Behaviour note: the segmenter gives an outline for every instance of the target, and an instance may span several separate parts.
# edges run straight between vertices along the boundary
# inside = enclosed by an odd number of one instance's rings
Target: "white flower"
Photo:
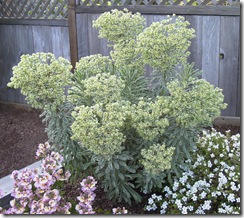
[[[189,207],[188,205],[188,210],[191,211],[193,211],[194,207],[190,205]]]
[[[151,199],[154,199],[158,196],[155,194],[154,193],[151,197],[153,198]]]
[[[193,202],[194,201],[197,201],[197,196],[194,194],[192,197]]]
[[[187,175],[184,175],[179,179],[180,183],[184,185],[186,182],[188,178]]]
[[[211,168],[212,166],[212,164],[210,160],[208,162],[208,167]]]
[[[218,213],[226,213],[226,211],[222,208],[218,208]]]
[[[151,208],[152,210],[156,210],[157,208],[156,204],[154,203]]]
[[[142,193],[147,194],[147,191],[145,190],[142,191],[144,192]]]
[[[166,212],[163,208],[161,211],[160,209],[160,214],[165,214]]]
[[[151,211],[151,209],[152,209],[150,205],[149,204],[146,208],[147,211]]]
[[[217,196],[216,192],[212,192],[211,195],[212,197],[216,197]]]
[[[206,196],[207,194],[204,190],[200,195],[201,199],[204,199]]]
[[[173,191],[176,191],[178,189],[179,185],[180,184],[176,181],[175,180],[173,187]]]
[[[187,209],[189,209],[185,206],[183,206],[182,209],[182,214],[187,214]]]
[[[210,155],[211,158],[214,158],[215,156],[214,152],[213,154],[212,152]]]
[[[188,183],[187,182],[186,186],[189,190],[191,187],[192,186]]]
[[[153,204],[154,202],[155,201],[151,198],[148,199],[148,204]]]
[[[160,195],[158,196],[157,197],[158,202],[159,201],[162,200],[162,196]]]
[[[188,200],[186,196],[183,196],[182,199],[185,203],[187,200]]]
[[[211,201],[210,200],[206,200],[205,202],[204,200],[204,205],[202,206],[203,210],[210,210],[211,208]]]
[[[218,180],[221,186],[222,183],[223,185],[227,183],[228,181],[224,174],[221,172],[220,171]]]
[[[161,206],[161,209],[166,209],[168,205],[168,202],[164,201]]]
[[[204,210],[203,210],[200,208],[199,208],[194,212],[197,214],[205,214]]]
[[[175,203],[177,206],[180,211],[182,207],[182,204],[180,200],[178,198],[175,202]]]
[[[235,202],[235,195],[232,193],[230,193],[227,198],[229,202]]]
[[[164,189],[165,192],[169,192],[170,190],[168,186],[165,186]]]

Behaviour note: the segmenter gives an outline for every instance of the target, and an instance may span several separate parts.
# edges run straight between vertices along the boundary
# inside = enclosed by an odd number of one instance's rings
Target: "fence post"
[[[76,18],[76,9],[75,11],[76,5],[76,0],[68,0],[68,23],[69,35],[70,49],[70,53],[71,63],[73,67],[73,71],[74,70],[76,63],[77,61],[78,63],[78,52],[77,39],[77,35]]]

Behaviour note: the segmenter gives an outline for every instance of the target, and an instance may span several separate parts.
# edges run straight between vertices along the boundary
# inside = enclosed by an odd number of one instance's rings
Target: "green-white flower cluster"
[[[132,127],[136,129],[138,133],[143,139],[148,140],[153,140],[158,137],[162,135],[164,133],[165,129],[169,124],[169,122],[166,116],[169,112],[168,106],[169,102],[167,101],[167,97],[163,97],[161,96],[154,102],[149,102],[142,98],[138,103],[133,105],[132,114]]]
[[[164,20],[160,22],[154,22],[148,27],[144,29],[145,25],[145,18],[140,15],[139,13],[133,14],[126,9],[119,11],[115,9],[110,12],[107,12],[101,15],[93,24],[94,28],[99,28],[99,37],[104,38],[113,43],[113,49],[110,54],[114,62],[116,67],[135,67],[142,70],[144,65],[147,64],[156,69],[160,69],[164,73],[175,65],[181,63],[185,63],[190,53],[188,49],[190,46],[190,40],[195,37],[195,30],[187,27],[191,24],[181,16],[175,17],[175,15],[172,17],[169,16]]]
[[[57,60],[54,55],[50,53],[37,53],[30,55],[22,55],[21,60],[18,65],[13,67],[13,76],[8,84],[8,86],[16,89],[21,87],[21,91],[26,97],[27,102],[31,104],[33,107],[42,109],[47,108],[54,110],[61,105],[65,101],[65,97],[64,92],[65,87],[71,83],[71,73],[70,71],[72,67],[69,61],[61,57],[60,56]]]
[[[95,28],[99,28],[99,38],[106,38],[108,41],[113,43],[113,49],[110,54],[114,62],[116,67],[131,67],[135,66],[138,68],[143,67],[139,61],[138,63],[138,59],[139,53],[135,49],[137,45],[136,42],[136,38],[138,34],[142,32],[145,26],[145,18],[138,13],[133,14],[126,9],[122,11],[115,9],[110,12],[106,12],[101,15],[97,20],[92,23]]]
[[[188,127],[195,127],[200,125],[204,125],[206,126],[211,125],[213,117],[220,116],[220,109],[225,109],[227,104],[223,103],[224,97],[221,89],[217,87],[216,88],[205,80],[201,79],[196,79],[191,82],[190,86],[185,87],[181,85],[179,81],[175,80],[167,84],[167,88],[170,94],[170,99],[171,99],[169,107],[170,115],[176,119],[176,122],[180,125]]]
[[[191,24],[183,19],[185,18],[181,16],[176,17],[174,16],[172,17],[168,16],[168,18],[159,22],[155,22],[138,35],[137,40],[137,47],[142,56],[143,62],[150,65],[154,68],[159,69],[163,72],[170,69],[175,65],[179,63],[186,63],[186,60],[190,53],[188,50],[191,44],[190,40],[196,36],[194,34],[195,30],[191,28],[186,28]]]
[[[164,172],[164,171],[169,169],[171,168],[171,164],[172,156],[174,152],[175,148],[173,147],[166,148],[165,144],[159,145],[161,144],[155,144],[157,145],[153,145],[148,149],[143,149],[141,150],[141,154],[143,158],[141,161],[141,162],[144,167],[146,172],[149,174],[157,175]]]
[[[99,74],[108,72],[109,69],[112,68],[112,62],[108,56],[103,56],[100,54],[94,54],[96,55],[92,55],[85,57],[81,58],[76,64],[76,73],[77,73],[82,77],[79,79],[84,79]]]
[[[197,149],[193,155],[193,161],[189,161],[191,164],[188,170],[182,174],[180,178],[175,180],[171,186],[164,186],[163,195],[156,196],[154,193],[149,199],[146,207],[146,211],[157,210],[162,214],[240,214],[240,135],[238,134],[231,136],[229,131],[224,135],[213,129],[211,133],[204,131],[197,144]]]
[[[116,44],[122,42],[132,39],[135,39],[138,34],[144,29],[145,23],[145,18],[139,13],[137,13],[133,14],[126,9],[120,11],[116,9],[115,9],[110,12],[106,12],[101,15],[97,20],[93,22],[93,27],[98,28],[100,28],[99,33],[99,37],[104,38],[106,38],[108,41]]]
[[[96,104],[90,107],[82,105],[82,106],[76,108],[76,109],[72,114],[75,120],[71,127],[73,134],[72,138],[81,142],[83,146],[90,150],[95,154],[101,155],[107,158],[116,153],[120,153],[123,149],[122,143],[125,141],[125,136],[122,131],[126,123],[127,112],[130,107],[129,102],[120,102],[108,103],[104,106],[101,104]]]

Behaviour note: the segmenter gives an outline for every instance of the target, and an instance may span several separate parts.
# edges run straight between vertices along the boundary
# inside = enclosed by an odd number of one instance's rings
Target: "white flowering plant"
[[[49,140],[54,146],[55,150],[61,153],[64,159],[64,167],[71,172],[71,180],[75,181],[80,176],[85,174],[92,175],[99,181],[110,199],[131,203],[132,199],[136,202],[142,201],[139,191],[150,192],[154,189],[161,188],[165,180],[172,182],[175,176],[179,178],[184,170],[178,166],[187,167],[186,159],[191,159],[191,152],[196,146],[197,135],[202,127],[211,125],[214,118],[220,115],[220,111],[227,106],[223,102],[224,97],[221,89],[214,87],[204,80],[199,79],[200,71],[194,69],[194,65],[187,63],[188,51],[190,41],[194,36],[194,29],[189,28],[189,22],[182,17],[173,15],[160,22],[155,22],[145,29],[145,18],[139,13],[134,14],[125,9],[121,11],[114,10],[102,14],[92,25],[99,30],[99,37],[105,37],[111,43],[112,49],[110,57],[99,54],[82,57],[76,65],[74,72],[70,79],[65,76],[70,67],[67,61],[58,68],[64,70],[64,80],[57,80],[48,65],[50,60],[44,63],[40,57],[49,57],[51,54],[34,54],[30,56],[25,56],[23,62],[14,68],[15,74],[12,83],[13,87],[29,91],[22,94],[30,94],[32,101],[28,101],[35,107],[44,109],[42,116],[47,125],[47,132]],[[26,75],[22,73],[22,64],[27,72],[27,68],[31,69],[30,76],[33,80],[32,83],[24,83]],[[61,89],[66,81],[69,88],[66,96]],[[51,86],[58,86],[58,93],[49,91]],[[146,70],[148,64],[153,70],[149,77]],[[33,87],[35,79],[34,75],[38,75],[36,82],[42,86]],[[39,93],[42,93],[44,104],[40,104]],[[159,166],[159,170],[153,170],[155,166]],[[55,61],[55,66],[60,62]],[[40,75],[44,69],[44,74]]]
[[[212,128],[211,132],[205,130],[197,143],[197,150],[192,155],[192,160],[188,160],[191,164],[189,168],[183,173],[181,177],[177,179],[171,184],[163,188],[162,194],[154,194],[148,199],[148,203],[145,208],[146,211],[156,212],[162,214],[240,214],[240,199],[241,195],[240,184],[240,134],[233,135],[232,136],[228,130],[225,135]]]

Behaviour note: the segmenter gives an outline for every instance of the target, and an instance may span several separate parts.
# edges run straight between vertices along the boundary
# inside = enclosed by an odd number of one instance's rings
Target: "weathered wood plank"
[[[220,29],[220,17],[216,16],[206,16],[201,19],[203,19],[202,24],[202,55],[202,67],[203,73],[202,77],[212,84],[216,87],[218,86],[219,76],[218,78],[219,66],[219,51]]]
[[[11,75],[12,77],[12,67],[16,65],[18,62],[18,57],[16,54],[16,53],[18,54],[17,50],[18,46],[16,40],[16,26],[9,26],[8,28],[8,32],[6,36],[7,38],[7,47],[8,45],[7,54],[7,59],[5,59],[4,65],[5,63],[7,68],[6,72],[5,83],[6,85],[10,80]],[[18,89],[7,88],[5,93],[6,101],[11,102],[17,102],[17,98],[18,100],[20,95],[20,90]]]
[[[70,61],[70,48],[69,35],[68,28],[66,27],[61,27],[61,33],[60,37],[62,38],[62,45],[61,45],[63,53],[63,57]]]
[[[148,5],[144,6],[140,5],[130,6],[132,5],[120,6],[95,6],[93,7],[89,6],[85,6],[81,5],[83,6],[77,6],[76,11],[78,13],[101,13],[109,11],[112,9],[117,9],[122,10],[125,8],[133,12],[139,12],[143,14],[164,14],[169,15],[167,14],[189,15],[197,15],[195,14],[202,15],[218,15],[239,16],[240,14],[240,6],[186,6],[179,6],[171,5],[167,6],[163,5]]]
[[[6,26],[1,26],[0,29],[0,76],[1,74],[0,81],[0,100],[3,101],[7,101],[6,97],[7,87],[7,81],[9,77],[8,74],[9,72],[7,60],[9,63],[8,58],[8,37],[7,37],[9,30],[10,27]],[[7,80],[6,78],[7,76]]]
[[[31,26],[21,26],[17,25],[16,28],[16,35],[15,39],[18,46],[16,48],[16,53],[18,53],[17,60],[17,64],[19,63],[21,55],[26,54],[32,54],[34,50],[33,37],[32,30]],[[21,103],[26,103],[25,96],[19,93],[20,94],[18,98],[17,100],[16,98],[16,102]]]
[[[238,63],[238,77],[237,92],[237,101],[236,116],[239,116],[240,118],[241,114],[241,109],[242,105],[241,107],[242,98],[241,89],[242,91],[241,81],[241,77],[242,79],[241,74],[241,46],[239,46],[239,54],[238,58],[239,56]]]
[[[61,35],[62,37],[61,33],[62,35],[61,27],[52,27],[51,30],[52,44],[52,48],[53,54],[54,54],[56,58],[61,57],[63,57],[63,51],[62,47],[64,44],[64,42],[62,42],[62,38]]]
[[[51,30],[50,27],[44,26],[33,26],[32,31],[33,31],[34,47],[34,52],[53,52],[52,47],[53,47],[52,44]]]
[[[186,16],[186,18],[185,18],[190,24],[190,26],[189,27],[194,29],[196,37],[191,40],[191,45],[189,49],[189,50],[191,53],[188,59],[189,64],[190,63],[194,62],[195,64],[195,69],[197,69],[201,70],[202,68],[202,45],[203,47],[202,40],[202,33],[203,17],[201,16],[197,16],[193,15],[195,16]]]
[[[9,25],[26,25],[47,26],[68,26],[68,20],[64,19],[60,20],[48,19],[0,19],[0,24]]]
[[[78,36],[77,40],[78,48],[78,60],[82,57],[89,55],[89,46],[88,29],[87,25],[88,19],[88,14],[84,13],[85,14],[78,14],[76,15],[77,25],[77,32]]]
[[[219,82],[218,86],[223,89],[223,93],[225,97],[225,102],[229,105],[221,114],[224,115],[234,116],[236,113],[237,102],[241,99],[237,99],[238,89],[239,59],[239,50],[240,34],[236,34],[240,32],[240,22],[239,17],[225,17],[221,16],[220,43],[220,52],[223,56],[220,62],[219,73]]]
[[[95,21],[99,16],[99,14],[88,14],[88,18],[87,23],[88,30],[89,46],[89,55],[93,54],[97,54],[100,53],[99,50],[100,43],[99,42],[98,34],[98,30],[92,27],[92,23],[94,19]]]

